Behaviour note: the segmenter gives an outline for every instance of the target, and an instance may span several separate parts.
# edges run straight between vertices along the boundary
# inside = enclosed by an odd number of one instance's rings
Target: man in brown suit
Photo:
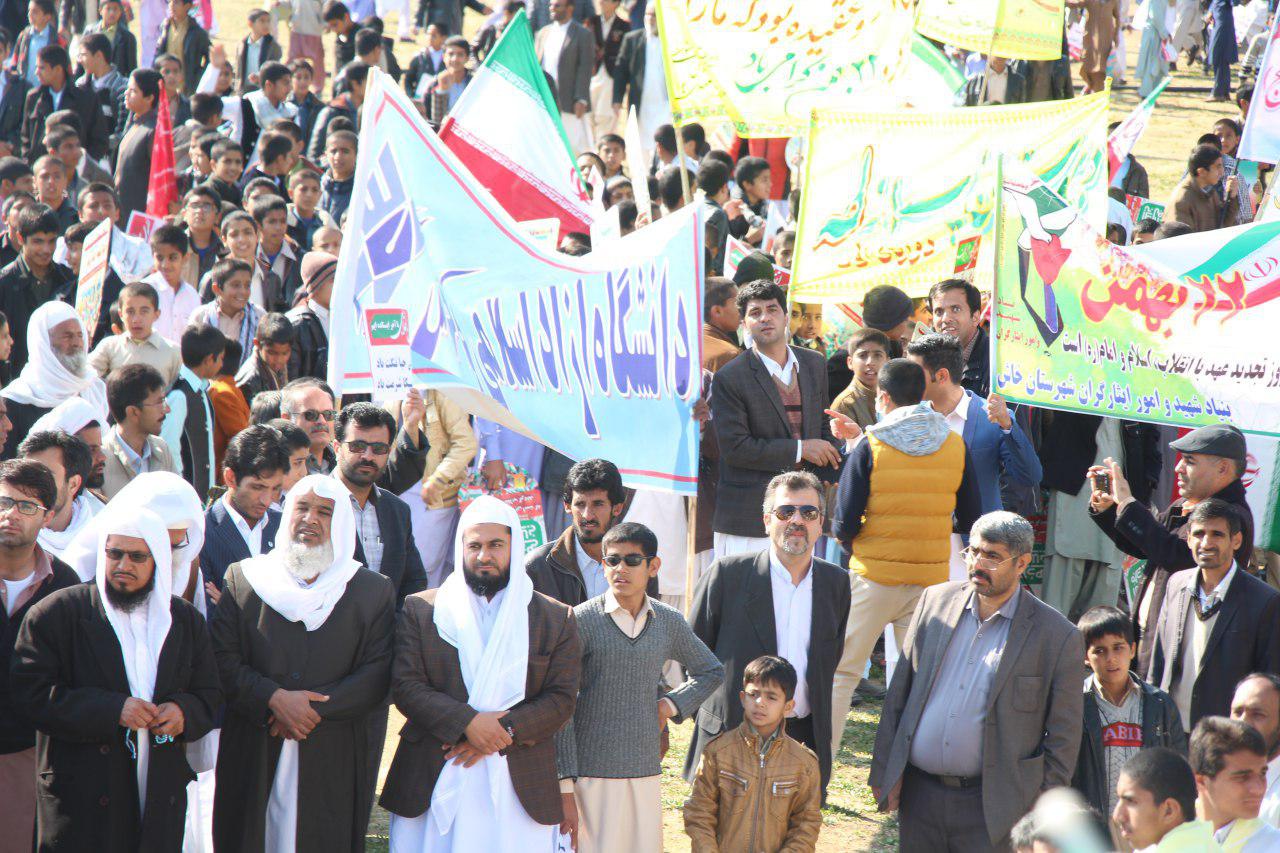
[[[520,524],[512,507],[487,495],[473,502],[462,515],[455,541],[457,570],[438,588],[407,597],[398,625],[392,675],[392,695],[406,722],[379,803],[392,813],[390,832],[393,849],[443,851],[551,849],[563,815],[553,736],[572,717],[580,674],[580,644],[571,609],[536,592],[525,570]]]

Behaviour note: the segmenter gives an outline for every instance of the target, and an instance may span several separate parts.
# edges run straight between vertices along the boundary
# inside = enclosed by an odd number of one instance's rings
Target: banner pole
[[[675,164],[679,169],[681,181],[683,203],[687,205],[692,202],[692,194],[688,174],[688,170],[683,163],[685,155],[684,147],[685,145],[684,124],[676,124],[675,128],[677,136],[677,155],[675,159]]]

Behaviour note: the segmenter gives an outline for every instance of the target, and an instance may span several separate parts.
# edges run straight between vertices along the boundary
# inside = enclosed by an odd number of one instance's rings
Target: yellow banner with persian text
[[[878,284],[892,284],[912,295],[924,295],[932,283],[955,276],[967,277],[984,290],[992,286],[991,254],[979,259],[993,230],[997,156],[1025,161],[1038,177],[1085,213],[1088,222],[1101,230],[1105,225],[1107,198],[1106,126],[1109,95],[1106,91],[1075,99],[1026,105],[965,108],[933,113],[907,111],[843,113],[815,112],[810,130],[790,294],[802,302],[858,302],[865,291]]]
[[[958,47],[1003,57],[1042,60],[1058,59],[1063,53],[1064,0],[918,0],[915,29],[926,37]]]
[[[893,91],[894,82],[903,79],[913,40],[913,0],[656,0],[670,102],[676,123],[730,121],[743,138],[788,136],[803,132],[815,107],[851,108],[878,96],[887,104],[901,100]]]

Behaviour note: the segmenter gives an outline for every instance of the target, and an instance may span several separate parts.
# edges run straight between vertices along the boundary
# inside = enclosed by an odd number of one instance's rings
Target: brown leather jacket
[[[690,837],[692,853],[800,853],[814,850],[821,826],[819,765],[816,756],[800,743],[783,734],[768,745],[765,755],[760,754],[758,734],[745,722],[737,728],[712,740],[704,750],[691,796],[684,806],[685,830]]]

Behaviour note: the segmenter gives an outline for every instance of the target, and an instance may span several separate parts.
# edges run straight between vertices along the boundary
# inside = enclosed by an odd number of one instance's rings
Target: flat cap
[[[1186,435],[1170,443],[1171,448],[1182,453],[1192,453],[1218,456],[1244,462],[1247,453],[1245,435],[1236,427],[1229,424],[1215,424],[1194,429]]]

